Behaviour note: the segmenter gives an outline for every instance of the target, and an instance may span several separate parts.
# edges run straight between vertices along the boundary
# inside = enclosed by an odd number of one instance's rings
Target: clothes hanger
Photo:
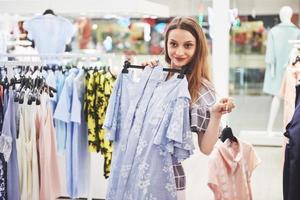
[[[46,9],[43,14],[43,15],[50,14],[56,16],[56,15],[52,9]]]
[[[219,137],[222,142],[223,142],[227,141],[225,140],[228,139],[232,142],[238,142],[236,137],[235,137],[231,128],[231,126],[230,128],[227,124],[226,127],[223,129],[221,134],[220,137]]]
[[[225,142],[228,138],[232,144],[233,141],[234,142],[238,143],[238,141],[236,137],[235,137],[231,128],[228,124],[228,116],[226,120],[226,125],[224,129],[223,129],[219,138],[222,142]],[[227,106],[226,109],[227,111]]]
[[[298,56],[297,55],[294,62],[292,62],[292,64],[293,66],[299,62],[300,62],[300,57]]]
[[[163,68],[163,71],[171,72],[175,72],[180,73],[177,78],[183,79],[184,75],[191,72],[191,68],[189,66],[185,66],[180,69],[168,68]],[[130,62],[126,60],[124,63],[122,71],[122,73],[128,73],[128,68],[132,68],[143,69],[146,67],[144,66],[134,65],[130,64]]]

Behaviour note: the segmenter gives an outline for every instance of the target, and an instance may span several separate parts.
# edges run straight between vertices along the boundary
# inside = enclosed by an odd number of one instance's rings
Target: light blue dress
[[[54,119],[54,123],[56,132],[57,144],[57,149],[59,153],[60,153],[64,152],[65,148],[66,138],[66,123],[60,120]],[[61,95],[66,77],[61,71],[56,71],[55,74],[56,82],[56,86],[57,94],[53,97],[55,97],[54,106],[54,112],[56,109],[56,107]]]
[[[72,109],[73,103],[72,104],[73,98],[73,86],[74,80],[76,77],[78,73],[78,69],[73,68],[69,72],[69,74],[65,81],[60,98],[56,107],[55,113],[54,114],[54,118],[61,121],[66,123],[66,134],[65,138],[66,156],[66,171],[67,191],[69,196],[73,198],[77,198],[77,193],[75,189],[74,191],[75,186],[73,185],[77,184],[77,176],[74,176],[74,170],[76,171],[77,170],[73,164],[73,149],[77,149],[72,143],[74,135],[74,124],[71,120]],[[76,105],[79,106],[81,105]]]
[[[17,138],[18,128],[17,128],[19,123],[18,120],[19,116],[18,103],[14,103],[14,92],[13,90],[9,90],[9,98],[3,124],[2,134],[8,137],[11,137],[12,141],[12,149],[10,157],[7,164],[7,196],[9,200],[19,200],[20,198],[19,177],[19,171],[17,157],[16,140]]]
[[[267,65],[266,68],[264,81],[263,90],[266,93],[277,96],[279,95],[279,91],[281,87],[282,81],[283,76],[287,65],[288,64],[289,56],[293,47],[294,46],[287,41],[292,40],[300,40],[300,30],[294,25],[280,23],[276,26],[271,29],[268,35],[268,39],[267,46],[265,61]],[[274,76],[272,76],[272,70],[274,70]],[[271,69],[273,65],[274,69]]]
[[[192,134],[190,130],[189,107],[190,95],[188,89],[188,83],[186,78],[178,79],[176,73],[169,81],[164,81],[166,77],[167,73],[163,72],[161,67],[155,67],[151,73],[147,67],[142,74],[141,80],[137,86],[124,79],[126,75],[121,74],[119,78],[123,78],[116,86],[109,103],[113,105],[108,107],[107,113],[117,113],[116,108],[120,114],[113,116],[107,115],[105,126],[109,132],[119,136],[118,140],[114,137],[110,137],[114,142],[114,146],[112,168],[106,199],[109,200],[170,200],[176,200],[176,187],[173,167],[173,163],[180,162],[190,156],[194,148],[192,140]],[[123,88],[131,89],[130,95],[124,93]],[[125,113],[119,108],[129,108]],[[128,97],[131,98],[128,102]]]
[[[72,172],[73,182],[72,189],[73,193],[72,197],[84,197],[88,196],[89,175],[90,163],[90,155],[88,151],[88,137],[87,126],[86,121],[84,117],[84,111],[83,106],[85,87],[84,83],[85,77],[84,69],[80,69],[78,73],[73,82],[73,91],[72,96],[71,115],[70,120],[73,125],[73,132],[71,140],[71,144],[70,148],[72,149],[71,153],[72,167]]]

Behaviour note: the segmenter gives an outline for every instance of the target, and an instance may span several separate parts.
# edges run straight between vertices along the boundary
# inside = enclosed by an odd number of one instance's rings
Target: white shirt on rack
[[[62,54],[65,50],[65,45],[70,42],[75,32],[75,28],[69,20],[60,16],[51,15],[50,13],[45,15],[38,16],[24,22],[24,27],[28,32],[28,37],[35,41],[35,45],[37,50],[40,54]],[[46,60],[46,64],[57,64],[59,63],[57,59]]]

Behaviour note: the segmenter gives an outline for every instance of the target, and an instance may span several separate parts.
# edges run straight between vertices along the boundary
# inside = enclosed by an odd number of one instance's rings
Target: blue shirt
[[[112,126],[104,126],[109,130],[116,130],[114,133],[119,135],[121,139],[114,145],[112,169],[106,199],[111,200],[134,199],[151,199],[176,200],[176,187],[173,168],[173,164],[182,161],[191,155],[194,148],[190,129],[189,106],[190,96],[188,90],[188,83],[186,78],[178,79],[176,73],[170,80],[165,81],[167,73],[163,72],[161,67],[156,67],[153,70],[146,68],[142,74],[141,82],[137,86],[125,80],[126,75],[120,74],[122,79],[114,89],[118,91],[119,95],[112,96],[109,103],[113,105],[119,105],[119,112],[121,118],[117,117],[116,123],[110,123],[115,119],[112,117],[108,118],[106,125],[110,125],[114,124],[115,128]],[[122,88],[132,89],[130,94],[123,94]],[[117,113],[116,110],[110,110],[110,105],[106,113]],[[123,113],[120,107],[128,107],[127,111]],[[123,105],[123,101],[127,103],[127,106]],[[111,106],[117,110],[118,106]],[[127,98],[131,98],[129,102]]]

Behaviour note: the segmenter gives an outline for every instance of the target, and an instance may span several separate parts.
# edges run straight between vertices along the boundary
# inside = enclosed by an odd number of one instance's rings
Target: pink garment
[[[252,145],[246,143],[240,140],[239,139],[237,143],[233,142],[232,144],[228,138],[223,144],[220,140],[217,142],[212,153],[209,157],[208,170],[208,185],[213,192],[216,200],[252,200],[251,183],[251,176],[253,171],[260,161],[255,152]]]
[[[185,190],[178,190],[177,193],[177,200],[186,200],[186,194]]]
[[[55,200],[59,196],[61,187],[60,186],[60,176],[58,166],[58,161],[56,147],[56,135],[55,130],[53,124],[53,119],[51,109],[48,103],[48,99],[49,99],[48,95],[43,93],[41,97],[41,105],[37,107],[39,111],[37,117],[36,124],[38,136],[39,165],[40,167],[40,200]]]
[[[296,91],[295,89],[297,81],[296,76],[296,72],[297,68],[299,71],[300,67],[298,63],[297,62],[296,66],[291,66],[293,65],[288,66],[285,72],[282,83],[280,91],[280,96],[284,101],[284,114],[283,119],[284,123],[284,127],[289,123],[292,118],[295,108]]]

